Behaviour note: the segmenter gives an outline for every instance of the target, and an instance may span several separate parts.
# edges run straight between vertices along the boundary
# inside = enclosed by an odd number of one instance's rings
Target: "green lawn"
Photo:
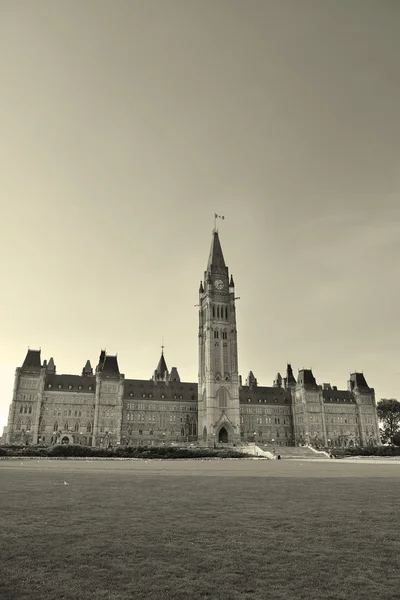
[[[399,557],[400,465],[346,463],[342,462],[221,460],[215,461],[96,461],[0,460],[0,600],[53,599],[84,600],[186,600],[206,598],[210,600],[296,600],[341,600],[398,599],[400,595]]]

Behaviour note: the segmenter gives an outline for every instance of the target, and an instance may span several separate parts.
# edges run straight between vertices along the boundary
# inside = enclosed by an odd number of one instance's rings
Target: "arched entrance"
[[[218,442],[221,443],[227,443],[228,441],[228,433],[225,427],[222,427],[219,432],[218,437]]]
[[[64,436],[61,441],[62,444],[66,445],[70,443],[69,437],[68,436]]]

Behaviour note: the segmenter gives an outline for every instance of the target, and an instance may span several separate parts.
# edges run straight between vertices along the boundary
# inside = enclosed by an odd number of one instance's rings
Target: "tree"
[[[381,430],[380,429],[382,441],[385,442],[394,443],[395,435],[400,432],[400,402],[395,399],[381,399],[377,405],[377,411],[378,417],[383,426]]]

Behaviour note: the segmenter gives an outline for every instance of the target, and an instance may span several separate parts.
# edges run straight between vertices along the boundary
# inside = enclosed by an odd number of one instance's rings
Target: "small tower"
[[[162,347],[162,351],[161,356],[155,371],[152,378],[154,382],[162,381],[164,382],[168,381],[169,376],[169,372],[166,363],[163,351],[164,347],[163,345]]]
[[[90,360],[87,360],[85,365],[82,371],[82,376],[92,376],[93,374],[93,370],[91,366]]]
[[[49,374],[55,374],[56,372],[56,367],[54,363],[53,357],[52,356],[46,366],[46,372]]]
[[[248,376],[246,380],[246,386],[248,386],[250,390],[252,390],[257,387],[257,380],[254,375],[252,371],[250,371]]]

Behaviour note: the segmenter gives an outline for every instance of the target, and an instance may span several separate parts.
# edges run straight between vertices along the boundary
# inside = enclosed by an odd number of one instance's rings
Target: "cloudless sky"
[[[118,355],[120,370],[129,378],[150,378],[159,358],[163,337],[168,368],[176,365],[183,380],[197,381],[198,288],[208,259],[214,211],[226,217],[218,223],[224,256],[236,282],[240,373],[245,378],[251,368],[261,384],[272,385],[273,378],[291,360],[296,376],[298,367],[312,368],[318,382],[345,388],[350,371],[361,370],[379,398],[396,396],[399,375],[400,139],[400,1],[391,0],[0,0],[0,262],[1,266],[0,323],[0,425],[6,424],[16,367],[22,364],[28,347],[42,349],[42,359],[54,357],[58,373],[80,373],[88,357],[95,367],[101,348]]]

